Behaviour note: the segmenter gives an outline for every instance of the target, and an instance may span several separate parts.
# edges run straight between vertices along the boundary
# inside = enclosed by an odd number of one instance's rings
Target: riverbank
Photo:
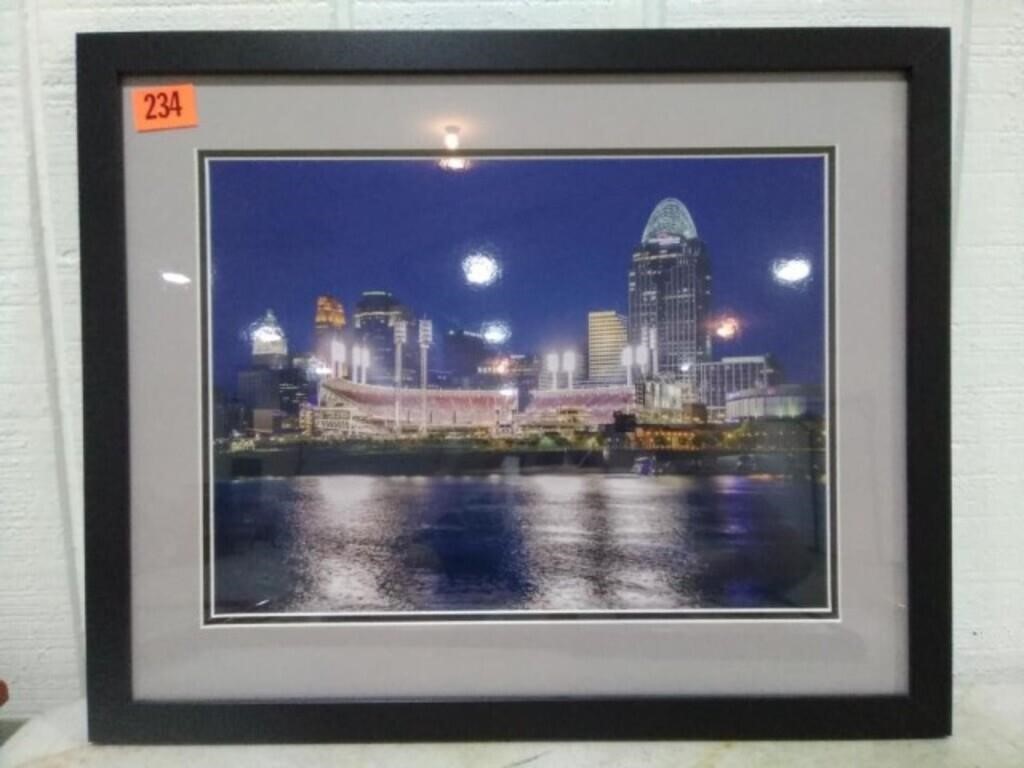
[[[636,472],[647,474],[691,475],[744,474],[820,475],[824,471],[825,459],[822,452],[738,451],[683,451],[667,449],[649,450],[627,448],[605,449],[560,448],[552,449],[478,449],[434,447],[396,448],[390,446],[373,449],[340,445],[296,443],[291,445],[239,451],[217,450],[214,455],[215,476],[222,479],[244,477],[322,475],[444,475]]]

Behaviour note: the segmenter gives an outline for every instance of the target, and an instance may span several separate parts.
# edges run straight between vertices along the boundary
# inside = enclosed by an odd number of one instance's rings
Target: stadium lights
[[[342,370],[346,361],[346,348],[344,343],[335,339],[330,342],[328,353],[329,352],[327,364],[334,378],[340,378],[342,374]]]
[[[420,346],[428,347],[432,344],[433,338],[433,328],[431,320],[424,318],[418,322],[418,338]]]
[[[346,347],[344,343],[334,340],[330,344],[330,357],[332,363],[340,363],[344,364],[346,361]]]
[[[355,345],[352,350],[352,381],[355,383],[366,383],[367,370],[370,365],[370,351],[368,347],[364,347],[359,345]]]
[[[562,369],[567,375],[567,385],[569,390],[573,390],[573,377],[576,367],[576,359],[575,352],[571,350],[568,350],[562,353]]]
[[[427,431],[427,390],[428,368],[428,351],[433,339],[433,328],[432,321],[426,318],[421,318],[418,324],[418,335],[420,351],[420,357],[421,417],[420,431],[425,435]]]
[[[395,320],[393,326],[394,343],[399,344],[404,344],[407,340],[407,323],[403,320]]]
[[[400,435],[401,424],[400,393],[402,382],[402,356],[403,346],[407,340],[408,334],[407,322],[403,320],[395,320],[393,326],[394,350],[394,364],[393,368],[395,393],[394,402],[394,427],[396,435]]]
[[[633,382],[632,374],[632,370],[634,362],[634,352],[633,347],[627,346],[622,349],[621,356],[621,363],[626,372],[627,386],[632,386]]]
[[[551,374],[552,380],[552,389],[557,390],[558,386],[559,357],[558,353],[553,352],[546,355],[546,370]]]

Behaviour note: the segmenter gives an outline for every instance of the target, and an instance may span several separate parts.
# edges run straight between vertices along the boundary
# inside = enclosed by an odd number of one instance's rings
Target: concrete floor
[[[241,747],[96,747],[85,744],[85,712],[84,701],[47,714],[26,724],[0,751],[0,768],[132,767],[171,768],[186,764],[193,768],[264,768],[348,766],[439,768],[487,767],[514,768],[528,765],[532,768],[628,768],[632,766],[684,768],[736,768],[759,765],[799,768],[828,764],[829,768],[903,766],[1013,768],[1024,766],[1024,679],[1007,682],[957,685],[955,692],[954,735],[949,739],[922,741],[802,742],[717,742],[547,743],[263,746]]]

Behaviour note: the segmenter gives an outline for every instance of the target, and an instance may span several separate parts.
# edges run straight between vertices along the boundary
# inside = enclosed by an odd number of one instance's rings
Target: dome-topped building
[[[700,240],[692,217],[684,204],[676,198],[666,198],[658,202],[648,219],[640,245],[634,250],[629,277],[628,340],[635,355],[640,355],[639,367],[648,369],[645,373],[658,378],[689,379],[698,364],[711,359],[711,338],[709,322],[711,288],[709,262],[704,242]]]
[[[288,348],[287,339],[273,311],[268,309],[263,317],[250,325],[248,333],[251,344],[251,358],[254,366],[276,369],[282,369],[288,365]]]
[[[699,236],[693,219],[685,205],[679,200],[675,198],[665,198],[658,203],[651,214],[644,229],[641,242],[645,243],[669,238],[691,240]]]

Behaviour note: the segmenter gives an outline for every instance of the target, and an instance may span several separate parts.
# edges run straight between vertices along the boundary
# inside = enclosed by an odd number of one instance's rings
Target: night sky
[[[235,370],[249,363],[245,329],[271,307],[288,337],[290,355],[307,352],[312,343],[315,296],[328,293],[342,299],[349,321],[362,290],[390,290],[416,314],[433,318],[436,339],[453,327],[477,331],[485,321],[504,320],[513,332],[506,351],[541,353],[573,344],[585,351],[587,311],[609,309],[627,313],[627,269],[652,209],[664,197],[677,197],[689,208],[711,263],[713,316],[730,314],[740,319],[742,333],[729,343],[715,339],[714,357],[770,353],[780,362],[788,382],[824,382],[824,159],[819,157],[728,158],[630,158],[477,160],[465,173],[447,172],[428,159],[374,160],[335,159],[211,161],[209,194],[212,226],[214,372],[217,385],[233,391]],[[467,285],[461,267],[462,258],[476,250],[487,251],[501,262],[502,278],[485,289]],[[812,261],[811,278],[799,287],[778,284],[772,277],[772,261],[798,254]]]

